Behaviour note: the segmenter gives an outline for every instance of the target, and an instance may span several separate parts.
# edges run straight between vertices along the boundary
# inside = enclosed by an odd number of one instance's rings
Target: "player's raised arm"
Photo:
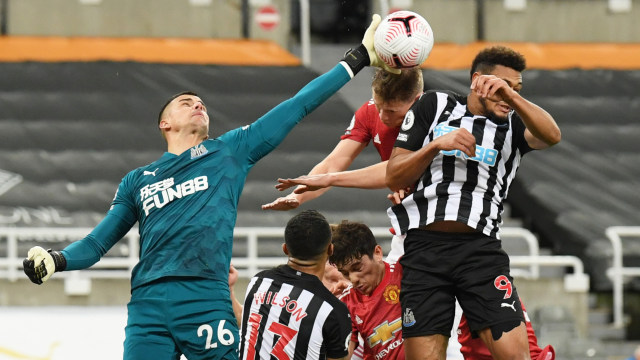
[[[399,73],[401,69],[393,69],[379,59],[375,51],[373,38],[375,31],[381,20],[379,15],[374,14],[372,22],[366,31],[361,44],[355,48],[348,51],[338,64],[330,70],[314,79],[306,85],[291,98],[284,101],[272,109],[248,127],[244,128],[242,134],[234,134],[251,140],[242,142],[252,144],[248,150],[250,159],[254,163],[265,156],[281,143],[289,132],[305,117],[334,94],[352,78],[366,66],[372,66],[382,68],[390,72]],[[244,151],[240,147],[237,151]]]
[[[424,172],[439,151],[460,150],[470,157],[475,157],[476,138],[467,130],[462,128],[451,132],[438,138],[432,142],[416,151],[395,147],[389,160],[386,170],[386,185],[393,191],[397,191],[402,189],[411,188],[414,184]]]
[[[509,81],[516,81],[509,78],[503,79],[493,75],[488,75],[476,73],[473,77],[470,89],[483,98],[498,102],[503,101],[509,105],[519,115],[526,127],[525,138],[529,146],[534,149],[542,149],[547,148],[556,144],[561,140],[561,133],[560,129],[552,116],[544,109],[521,96],[519,92],[522,84],[509,84]]]
[[[59,272],[67,270],[78,270],[88,268],[100,260],[100,259],[107,251],[129,231],[135,222],[128,222],[110,212],[86,237],[78,241],[74,242],[61,251],[45,250],[41,247],[37,246],[31,248],[23,262],[24,272],[32,282],[39,285],[45,282],[52,276],[54,272]]]

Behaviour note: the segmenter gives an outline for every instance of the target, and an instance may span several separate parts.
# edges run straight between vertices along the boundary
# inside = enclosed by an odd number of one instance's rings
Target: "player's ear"
[[[169,129],[170,127],[170,125],[168,121],[163,118],[158,125],[161,130]]]
[[[375,260],[382,260],[383,256],[383,252],[381,247],[380,245],[376,245],[376,246],[374,249],[374,251],[373,256]]]
[[[334,248],[333,244],[331,243],[330,243],[327,249],[327,254],[329,257],[333,254]]]
[[[287,248],[286,243],[283,243],[282,245],[282,249],[284,253],[284,254],[288,256],[289,254],[289,252]]]

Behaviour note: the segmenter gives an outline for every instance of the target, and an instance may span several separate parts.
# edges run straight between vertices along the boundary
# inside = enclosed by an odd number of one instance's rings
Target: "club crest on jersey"
[[[393,305],[393,304],[397,304],[399,301],[400,288],[396,285],[388,285],[385,289],[383,295],[385,299],[386,302]]]
[[[406,131],[408,131],[413,126],[415,118],[415,116],[412,110],[409,110],[405,116],[405,117],[401,126],[401,130]]]
[[[191,159],[193,159],[201,156],[207,153],[208,153],[208,149],[202,144],[200,144],[196,146],[192,148],[191,149]]]

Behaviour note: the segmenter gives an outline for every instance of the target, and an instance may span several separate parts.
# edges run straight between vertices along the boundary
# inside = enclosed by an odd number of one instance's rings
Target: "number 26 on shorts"
[[[218,347],[218,343],[223,346],[229,346],[233,344],[235,340],[235,338],[232,331],[228,329],[224,328],[226,320],[220,320],[217,327],[217,331],[214,332],[214,330],[212,326],[208,324],[204,324],[200,325],[197,331],[198,337],[206,336],[206,340],[205,349],[214,349]],[[215,334],[215,340],[213,339]]]

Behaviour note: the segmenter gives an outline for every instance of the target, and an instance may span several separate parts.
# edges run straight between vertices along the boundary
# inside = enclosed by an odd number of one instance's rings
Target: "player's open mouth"
[[[509,113],[511,110],[510,106],[498,104],[497,106],[500,111],[505,113]]]

